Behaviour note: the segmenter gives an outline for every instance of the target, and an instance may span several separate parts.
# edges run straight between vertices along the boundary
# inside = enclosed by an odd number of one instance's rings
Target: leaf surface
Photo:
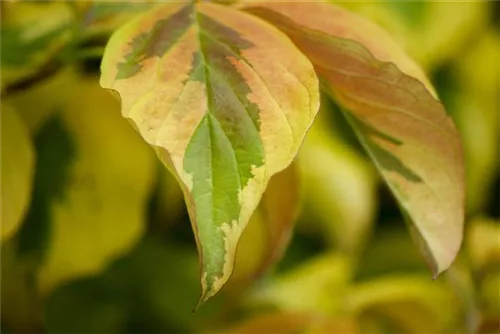
[[[183,190],[197,242],[202,265],[201,273],[202,289],[201,303],[217,292],[230,277],[239,238],[258,203],[271,176],[282,170],[290,164],[317,112],[319,105],[319,89],[313,67],[284,34],[261,20],[232,8],[208,3],[168,3],[152,10],[121,28],[110,38],[102,63],[101,86],[118,91],[121,98],[123,116],[130,119],[146,142],[156,149],[161,159],[177,178]]]
[[[403,212],[411,222],[410,228],[435,275],[449,267],[461,245],[464,213],[464,174],[461,142],[457,131],[435,94],[432,87],[422,71],[386,33],[370,22],[334,5],[316,2],[306,3],[251,3],[243,4],[246,11],[265,19],[284,31],[313,63],[324,89],[347,111],[346,116],[400,204]]]
[[[30,202],[35,163],[35,158],[33,146],[28,131],[23,121],[14,110],[3,104],[1,117],[1,213],[2,222],[1,224],[1,239],[3,240],[13,235],[17,230],[23,219]]]

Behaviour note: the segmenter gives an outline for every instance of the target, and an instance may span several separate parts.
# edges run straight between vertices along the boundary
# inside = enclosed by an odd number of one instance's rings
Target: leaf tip
[[[462,239],[462,233],[456,239],[453,245],[447,245],[448,248],[447,251],[438,258],[433,256],[431,261],[432,279],[435,280],[444,272],[449,269],[455,260],[461,247]]]

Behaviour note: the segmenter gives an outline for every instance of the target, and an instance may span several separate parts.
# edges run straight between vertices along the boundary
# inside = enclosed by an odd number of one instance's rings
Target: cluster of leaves
[[[466,203],[472,218],[485,211],[488,195],[487,187],[498,168],[495,152],[495,77],[499,71],[467,72],[483,57],[498,57],[498,36],[485,34],[476,54],[472,52],[464,59],[472,64],[451,75],[443,70],[438,79],[459,83],[440,92],[462,133],[469,172],[465,181],[460,136],[425,74],[388,35],[371,21],[328,2],[221,3],[213,2],[156,3],[48,2],[2,2],[2,194],[2,270],[2,326],[15,331],[94,332],[199,330],[220,332],[241,313],[261,312],[228,332],[291,332],[308,329],[313,332],[441,331],[482,326],[489,332],[500,304],[491,294],[498,285],[498,273],[489,274],[500,251],[494,241],[499,232],[494,222],[474,218],[466,248],[474,266],[461,259],[442,280],[430,281],[407,236],[394,229],[373,239],[373,245],[366,245],[375,214],[377,170],[397,201],[413,237],[435,275],[449,268],[461,245],[464,214],[464,183],[474,195]],[[436,68],[459,52],[441,45],[443,39],[426,39],[435,29],[430,22],[418,37],[411,26],[417,10],[411,8],[412,16],[392,15],[402,9],[393,5],[347,5],[387,27],[408,27],[398,37],[400,46],[415,40],[427,41],[436,56],[410,51],[428,69]],[[284,255],[301,206],[297,233],[333,247],[303,264],[287,270],[288,263],[308,252],[293,244],[275,275],[267,271]],[[201,268],[202,304],[228,283],[223,293],[194,315],[189,312],[198,293],[196,251],[189,235],[186,247],[182,241],[188,219],[193,227]],[[460,30],[488,11],[485,4],[474,4],[445,35],[468,36]],[[474,105],[468,76],[479,77],[475,88],[486,105]],[[414,268],[419,274],[379,276],[401,265]],[[101,66],[100,85],[113,91],[120,103],[98,85],[93,60]],[[470,111],[461,102],[480,111],[484,119],[470,124]],[[440,5],[427,3],[426,11],[440,14]],[[455,90],[468,92],[455,101]],[[477,138],[475,126],[481,127],[483,138]],[[468,27],[471,34],[485,27]],[[400,18],[386,23],[384,16]],[[468,323],[457,321],[466,314]]]

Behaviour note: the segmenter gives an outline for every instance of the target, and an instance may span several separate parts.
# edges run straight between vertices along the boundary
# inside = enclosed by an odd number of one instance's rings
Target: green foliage
[[[8,332],[89,333],[157,332],[236,333],[472,333],[490,333],[500,330],[499,263],[498,183],[498,91],[500,40],[495,20],[486,16],[494,5],[482,2],[462,4],[427,2],[410,3],[190,1],[180,2],[46,2],[2,1],[1,42],[2,144],[1,329]]]

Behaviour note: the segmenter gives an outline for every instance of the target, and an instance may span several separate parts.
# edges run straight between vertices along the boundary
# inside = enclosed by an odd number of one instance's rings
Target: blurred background
[[[198,260],[195,242],[179,186],[133,129],[120,115],[118,102],[98,85],[100,58],[109,35],[116,27],[152,4],[111,2],[1,1],[1,57],[2,82],[1,129],[2,232],[1,253],[1,333],[500,333],[500,191],[499,170],[500,60],[500,2],[339,2],[345,7],[380,24],[424,68],[462,135],[467,171],[467,212],[463,247],[453,266],[435,280],[411,239],[397,205],[355,139],[334,102],[324,97],[320,114],[294,164],[273,179],[264,198],[282,198],[280,213],[269,213],[264,199],[248,226],[238,250],[235,273],[221,293],[193,313],[200,292]]]

